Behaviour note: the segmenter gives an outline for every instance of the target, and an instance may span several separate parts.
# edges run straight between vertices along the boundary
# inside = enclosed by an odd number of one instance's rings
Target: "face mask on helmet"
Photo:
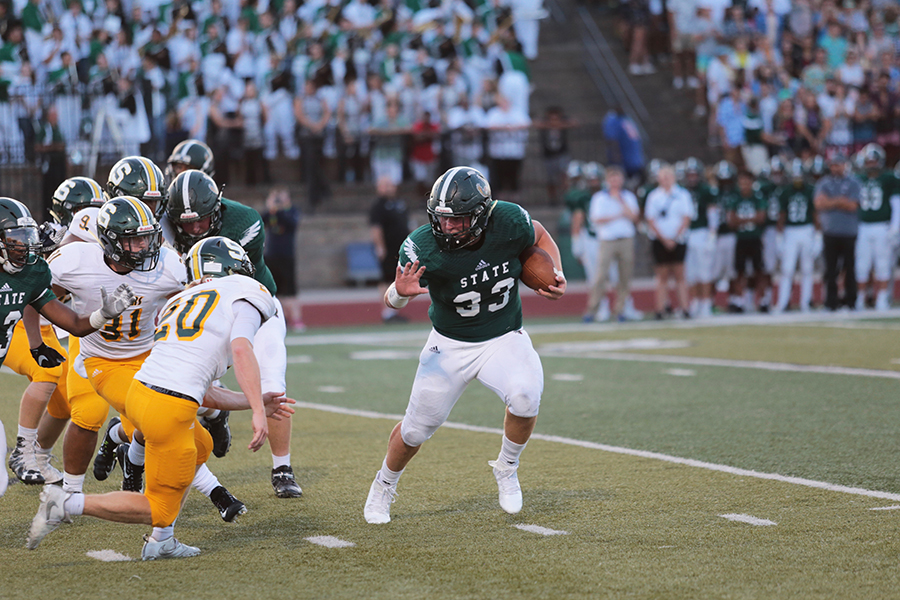
[[[115,253],[109,256],[114,262],[137,271],[151,271],[156,268],[160,256],[161,240],[161,228],[157,224],[147,231],[119,236],[117,241]]]
[[[10,273],[20,272],[24,266],[36,264],[41,247],[39,233],[36,225],[25,225],[23,226],[3,229],[0,235],[0,257],[3,261],[3,269]]]
[[[493,204],[490,187],[486,179],[476,170],[469,167],[456,167],[443,175],[435,182],[428,201],[427,210],[433,233],[440,248],[444,250],[457,250],[471,245],[478,241],[486,229]]]
[[[217,235],[221,228],[222,221],[221,204],[221,192],[210,177],[197,170],[189,170],[177,176],[170,185],[168,193],[169,199],[166,210],[167,218],[174,228],[176,248],[184,254],[199,241]]]
[[[255,268],[245,251],[239,244],[227,238],[216,236],[199,241],[186,253],[185,262],[189,283],[201,282],[207,278],[224,277],[238,274],[253,278],[255,274]]]

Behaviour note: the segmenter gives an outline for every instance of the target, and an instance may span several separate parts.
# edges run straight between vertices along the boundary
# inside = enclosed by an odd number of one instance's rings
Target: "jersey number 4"
[[[177,302],[166,308],[160,318],[160,323],[154,336],[154,341],[165,340],[173,326],[175,327],[177,339],[181,341],[192,341],[201,335],[204,324],[219,300],[219,294],[213,290],[207,290],[191,296],[185,300]]]
[[[481,293],[474,291],[470,291],[456,296],[453,300],[459,315],[463,317],[475,317],[481,312]],[[500,301],[496,303],[489,304],[487,308],[489,312],[495,312],[500,310],[506,306],[509,300],[510,292],[515,284],[515,278],[507,278],[497,282],[491,290],[492,297],[498,294],[502,294]]]

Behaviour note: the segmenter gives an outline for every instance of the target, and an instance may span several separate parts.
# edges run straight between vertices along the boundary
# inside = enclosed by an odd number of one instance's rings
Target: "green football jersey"
[[[592,236],[596,237],[596,233],[588,216],[592,197],[591,191],[584,188],[577,188],[573,187],[566,191],[564,195],[564,201],[566,205],[573,214],[578,211],[584,212],[585,216],[583,226],[588,232]]]
[[[804,183],[800,188],[790,185],[781,188],[779,196],[781,211],[785,213],[786,218],[785,222],[786,226],[795,226],[813,224],[815,210],[813,201],[814,195],[814,187],[808,183]]]
[[[34,265],[26,265],[19,273],[10,274],[0,267],[0,319],[0,366],[5,358],[13,333],[14,327],[22,317],[25,306],[30,305],[38,311],[50,301],[57,298],[51,289],[51,275],[48,265],[43,259],[39,259]]]
[[[274,296],[277,290],[273,277],[264,260],[265,232],[261,216],[253,209],[235,201],[222,198],[222,223],[219,235],[230,239],[240,244],[247,253],[255,268],[254,278],[266,287],[270,293]]]
[[[729,226],[727,220],[727,214],[728,208],[727,203],[730,196],[733,191],[718,187],[710,187],[710,194],[718,206],[720,217],[717,232],[718,235],[733,234],[734,232]]]
[[[874,223],[889,222],[891,218],[891,210],[890,199],[891,195],[900,193],[897,180],[891,173],[885,172],[872,179],[866,173],[859,176],[861,187],[859,208],[858,213],[860,222],[867,223]]]
[[[425,225],[412,232],[402,244],[399,256],[400,265],[418,260],[426,269],[420,281],[421,285],[428,288],[432,303],[428,314],[436,331],[452,339],[468,342],[483,342],[522,327],[522,309],[517,284],[521,273],[520,253],[534,244],[535,236],[534,229],[529,213],[516,204],[498,201],[494,205],[482,242],[453,251],[441,250],[429,225]]]
[[[777,225],[781,210],[780,196],[781,194],[781,187],[773,182],[768,180],[758,180],[758,191],[766,201],[766,218],[765,227]]]
[[[708,213],[708,209],[712,206],[716,204],[716,199],[709,186],[701,182],[694,188],[685,188],[690,194],[692,199],[694,212],[693,218],[690,225],[690,229],[704,229],[709,227]]]
[[[760,211],[766,211],[768,206],[768,202],[759,191],[753,191],[749,197],[743,197],[737,190],[726,196],[725,206],[727,212],[734,212],[738,218],[747,219],[752,218]],[[761,237],[764,226],[754,223],[746,223],[735,229],[739,239],[756,238]]]

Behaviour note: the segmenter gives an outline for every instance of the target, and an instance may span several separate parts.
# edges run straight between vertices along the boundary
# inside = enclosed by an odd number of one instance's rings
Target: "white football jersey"
[[[61,243],[64,245],[74,241],[81,241],[99,243],[96,226],[97,224],[97,216],[99,212],[99,207],[91,206],[82,209],[75,214]]]
[[[217,279],[186,289],[168,302],[161,313],[155,337],[156,341],[150,354],[134,378],[139,381],[181,393],[201,402],[212,382],[224,375],[232,363],[231,336],[234,319],[233,304],[239,300],[247,301],[259,310],[264,322],[276,313],[275,301],[266,288],[251,278],[241,275],[234,275]]]
[[[71,307],[77,314],[88,314],[101,307],[100,286],[104,287],[110,295],[122,282],[132,286],[136,299],[135,303],[121,315],[111,320],[101,329],[83,338],[80,345],[81,356],[114,359],[130,358],[148,351],[152,347],[156,314],[169,297],[183,290],[187,276],[185,266],[176,252],[162,248],[156,269],[147,272],[133,271],[123,275],[116,273],[105,263],[103,250],[99,244],[76,243],[62,246],[48,258],[53,282],[71,293]]]

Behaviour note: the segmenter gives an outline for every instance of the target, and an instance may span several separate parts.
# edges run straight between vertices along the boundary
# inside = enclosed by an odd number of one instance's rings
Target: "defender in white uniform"
[[[277,419],[294,412],[275,394],[262,395],[258,367],[251,342],[261,324],[275,314],[275,301],[265,288],[252,279],[253,266],[240,246],[224,238],[214,237],[199,242],[188,255],[191,286],[166,304],[155,334],[156,344],[130,386],[125,409],[146,437],[148,474],[146,493],[119,492],[99,496],[69,493],[55,486],[46,486],[28,537],[28,548],[36,548],[45,535],[73,516],[86,514],[110,520],[153,525],[153,534],[146,538],[141,557],[145,560],[196,556],[201,550],[178,542],[173,535],[173,526],[196,466],[208,460],[213,440],[197,420],[196,411],[202,401],[224,410],[251,409],[254,435],[249,447],[253,452],[262,447],[267,435],[267,411]],[[223,375],[232,363],[243,395],[209,388],[213,381]],[[173,377],[172,364],[181,366]]]

